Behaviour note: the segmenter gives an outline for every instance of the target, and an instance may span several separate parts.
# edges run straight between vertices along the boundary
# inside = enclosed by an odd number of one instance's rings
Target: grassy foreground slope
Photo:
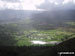
[[[58,53],[59,52],[63,51],[62,52],[64,51],[69,52],[69,51],[72,52],[70,51],[74,52],[75,50],[75,38],[71,38],[73,39],[70,39],[59,44],[55,46],[49,47],[51,46],[28,46],[30,47],[25,46],[21,47],[13,46],[0,46],[0,56],[59,56]]]

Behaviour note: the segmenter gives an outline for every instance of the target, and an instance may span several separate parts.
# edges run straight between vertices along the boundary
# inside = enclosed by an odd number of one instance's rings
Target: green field
[[[33,45],[30,41],[34,40],[37,41],[37,40],[42,41],[48,42],[53,41],[57,41],[61,42],[69,39],[75,37],[74,33],[73,32],[69,32],[59,29],[55,29],[57,30],[50,30],[42,31],[44,30],[41,31],[37,30],[39,31],[36,30],[28,32],[27,31],[28,34],[27,35],[25,34],[21,36],[17,36],[16,40],[17,39],[18,40],[17,45],[21,46],[25,45],[30,46],[28,45]],[[28,37],[26,36],[29,35]],[[25,32],[26,32],[26,31],[25,30]],[[33,33],[33,34],[32,35],[32,33]]]
[[[40,29],[33,28],[31,25],[30,26],[28,22],[27,24],[23,22],[19,23],[21,22],[17,23],[12,23],[0,25],[0,30],[1,28],[0,33],[2,37],[3,38],[0,42],[1,43],[5,45],[8,45],[9,42],[9,46],[11,44],[12,46],[12,44],[16,46],[28,46],[35,45],[33,46],[38,45],[47,45],[52,46],[57,44],[55,42],[59,43],[67,40],[71,38],[74,38],[75,36],[75,28],[74,24],[75,24],[74,22],[66,22],[65,25],[67,26],[60,26],[56,27],[52,24],[50,25],[46,25],[46,27],[43,25],[41,25]],[[35,43],[36,42],[42,42],[42,44],[38,43]],[[32,41],[36,41],[34,43]],[[6,40],[8,39],[9,41]],[[5,39],[6,37],[7,39]],[[43,28],[45,29],[42,29]]]

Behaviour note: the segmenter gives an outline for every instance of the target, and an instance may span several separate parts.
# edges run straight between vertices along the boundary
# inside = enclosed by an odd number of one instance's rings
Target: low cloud
[[[40,6],[42,3],[44,3],[44,1],[47,1],[47,0],[0,0],[0,10],[2,10],[2,9],[16,9],[16,10],[37,10],[36,5],[38,6],[39,5]],[[75,3],[75,0],[48,0],[50,3],[54,4],[54,7],[61,7],[62,5],[64,5],[64,8],[68,8],[68,7],[70,8],[70,4],[72,3],[73,4]],[[53,7],[53,5],[50,5],[50,8],[52,8]],[[49,6],[48,7],[46,6],[47,8],[49,8]],[[67,6],[66,4],[68,4]],[[39,7],[38,9],[40,9]],[[71,7],[72,8],[72,6]],[[44,6],[45,7],[45,6]]]
[[[3,0],[1,1],[12,2],[20,2],[22,0]]]

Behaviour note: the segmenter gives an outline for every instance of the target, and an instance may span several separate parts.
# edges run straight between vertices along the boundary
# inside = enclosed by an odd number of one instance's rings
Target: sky
[[[42,4],[45,0],[0,0],[0,10],[7,9],[22,10],[41,10],[36,7],[37,6],[38,6]],[[58,6],[61,4],[61,5],[65,5],[71,2],[74,4],[75,4],[75,0],[49,0],[49,2],[54,4]]]

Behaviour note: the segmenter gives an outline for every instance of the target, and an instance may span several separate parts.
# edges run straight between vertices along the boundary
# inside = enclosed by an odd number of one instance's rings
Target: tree
[[[14,45],[16,41],[15,42],[15,37],[13,33],[14,33],[12,29],[11,28],[11,32],[8,28],[5,28],[8,26],[4,26],[0,25],[0,45],[4,46],[2,45],[6,46],[10,45],[8,46]]]

